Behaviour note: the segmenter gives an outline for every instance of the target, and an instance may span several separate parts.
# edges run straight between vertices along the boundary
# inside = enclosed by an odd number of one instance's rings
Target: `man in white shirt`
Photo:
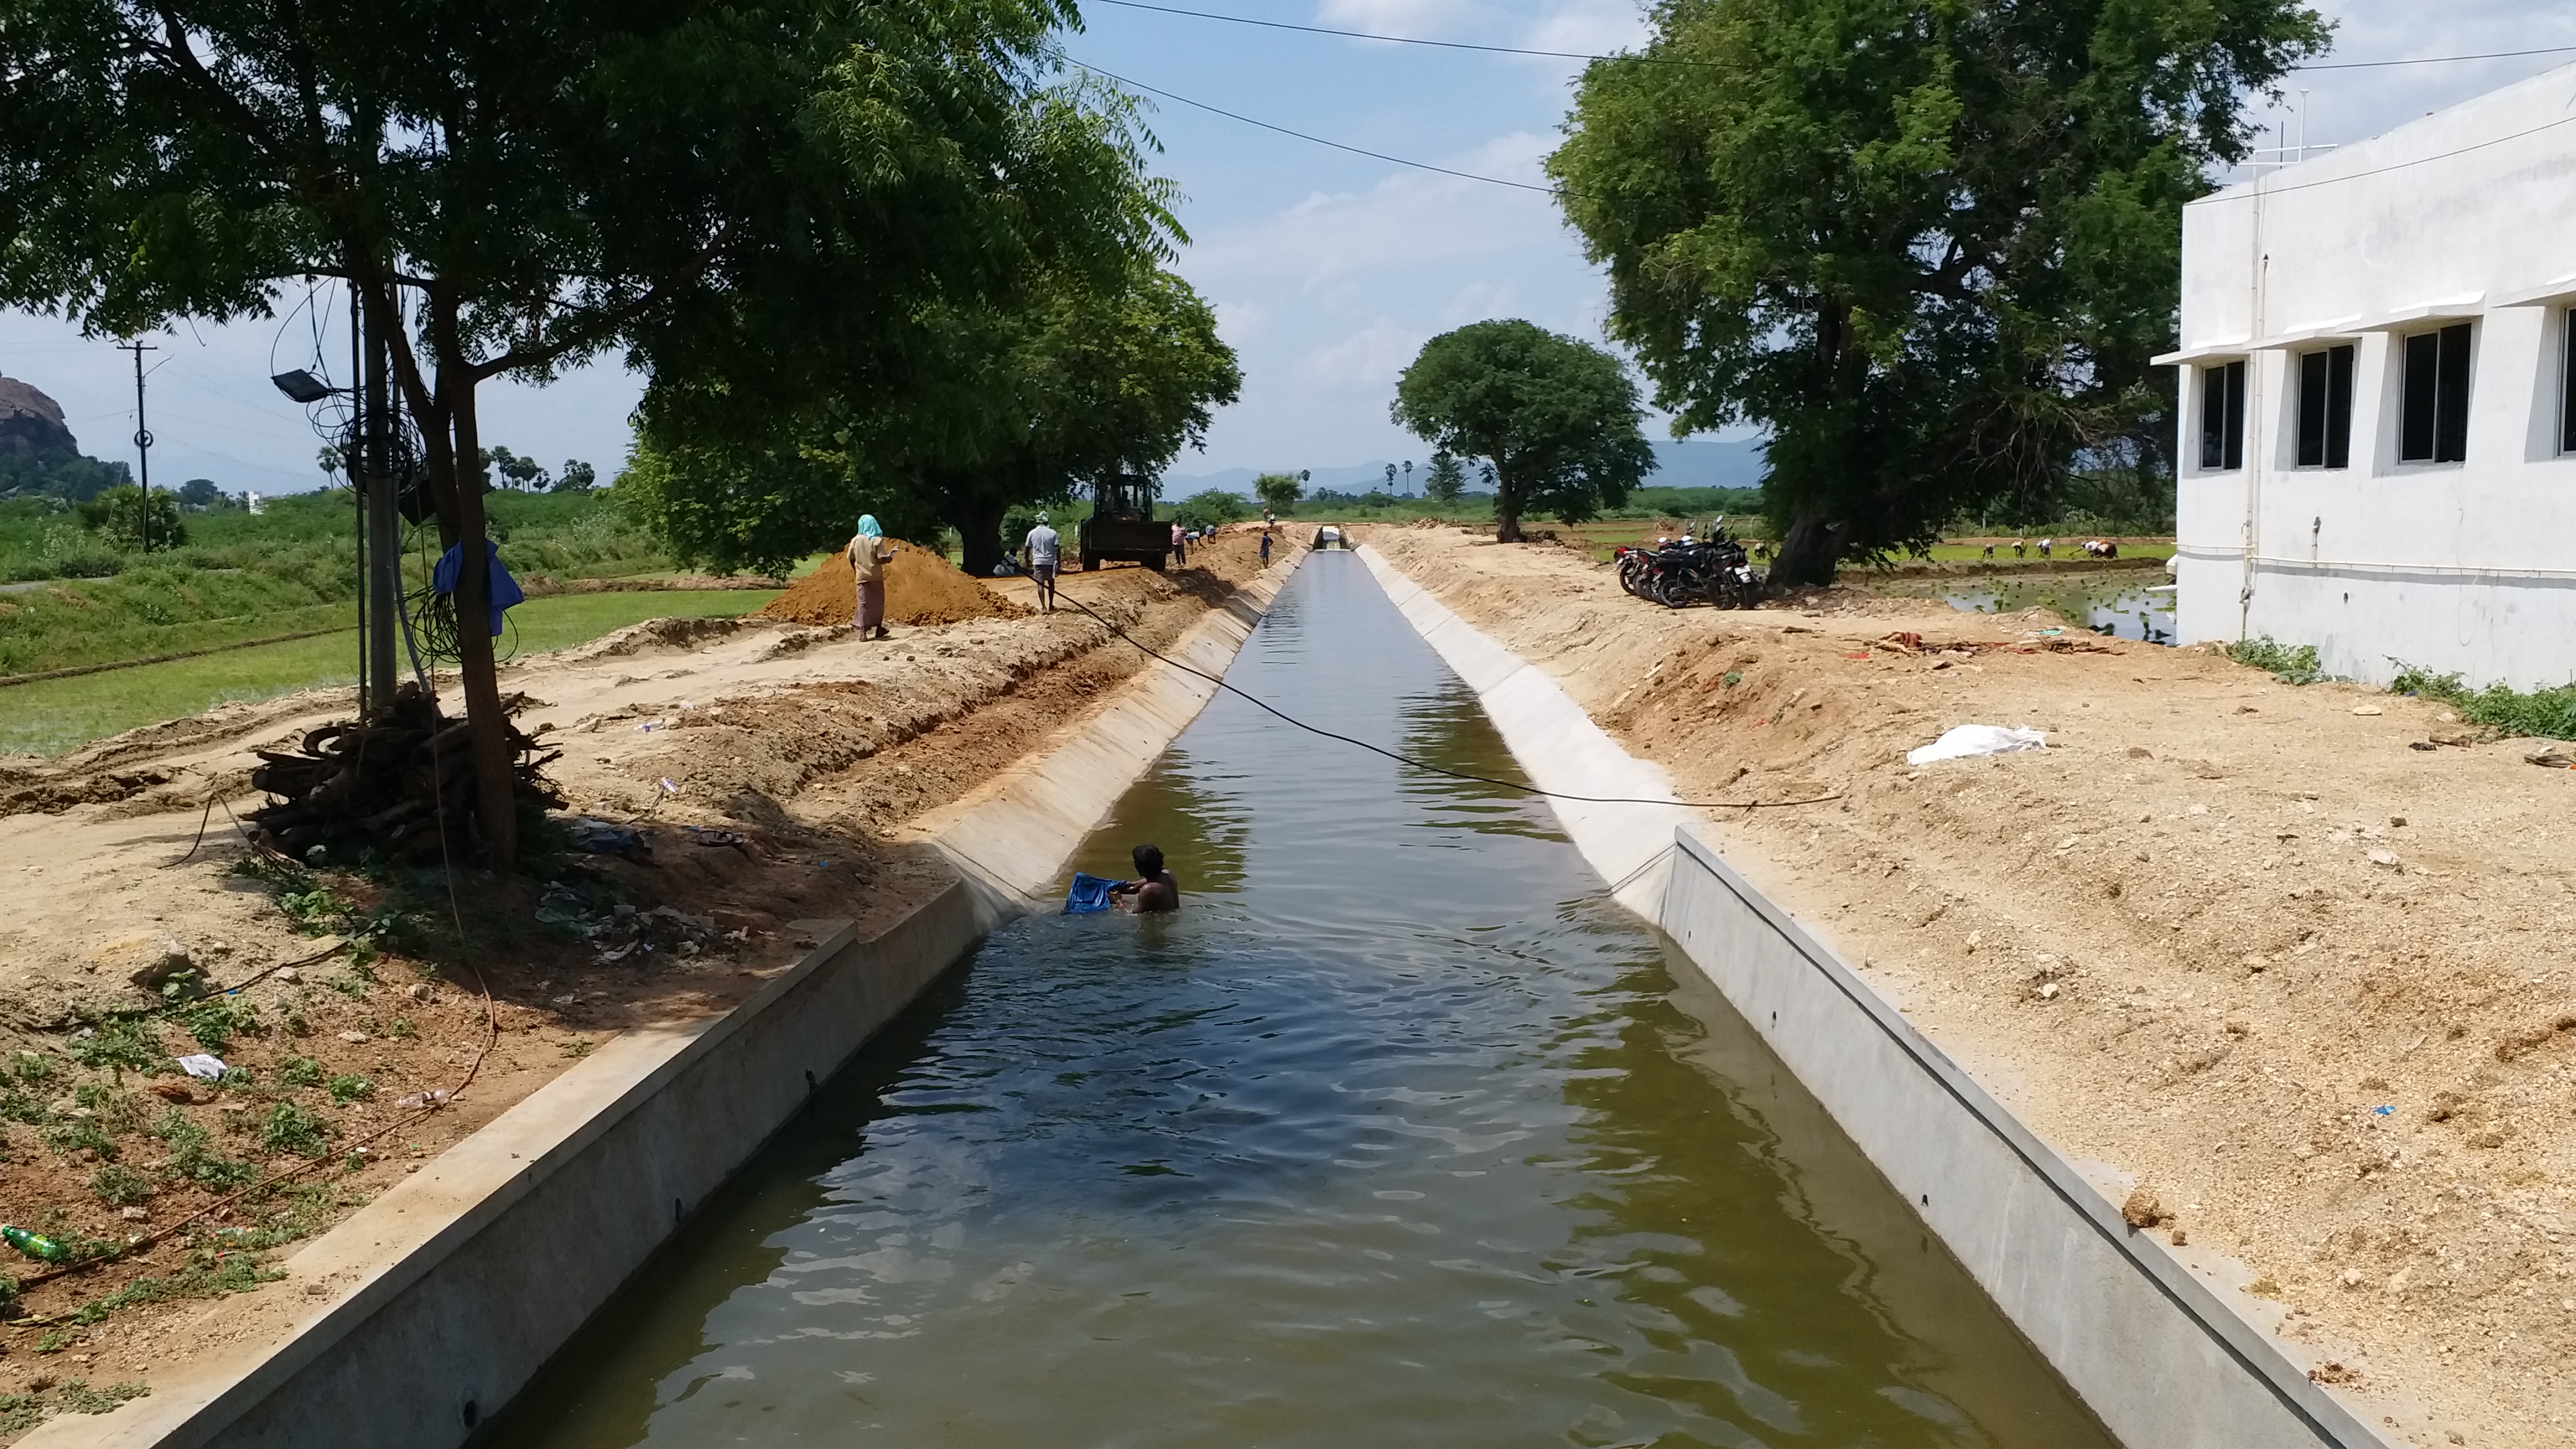
[[[1025,543],[1032,578],[1035,582],[1043,612],[1052,612],[1055,594],[1060,552],[1059,534],[1050,527],[1046,514],[1040,514],[1035,525],[1028,534]]]

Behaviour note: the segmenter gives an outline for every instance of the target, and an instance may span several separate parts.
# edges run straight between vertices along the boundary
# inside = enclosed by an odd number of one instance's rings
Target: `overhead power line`
[[[1598,60],[1623,59],[1670,65],[1703,66],[1716,63],[1679,58],[1633,54],[1607,54],[1507,46],[1387,34],[1269,20],[1149,3],[1144,0],[1091,0],[1097,4],[1270,29],[1444,49],[1562,59]],[[2341,70],[2459,62],[2576,53],[2576,45],[2484,53],[2365,61],[2322,62],[2293,67],[2294,71]]]
[[[1085,62],[1067,57],[1067,62],[1117,84],[1246,124],[1315,144],[1401,166],[1494,185],[1551,195],[1580,195],[1556,187],[1473,173],[1374,151],[1267,122],[1120,76]]]

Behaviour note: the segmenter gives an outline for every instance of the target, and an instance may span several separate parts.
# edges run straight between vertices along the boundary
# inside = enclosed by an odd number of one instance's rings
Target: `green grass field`
[[[348,632],[0,689],[0,751],[55,755],[141,725],[193,714],[226,702],[263,700],[302,689],[355,683],[359,635]],[[581,593],[530,600],[510,611],[517,630],[516,653],[521,656],[582,643],[633,623],[657,617],[732,617],[753,611],[776,595],[770,590]]]

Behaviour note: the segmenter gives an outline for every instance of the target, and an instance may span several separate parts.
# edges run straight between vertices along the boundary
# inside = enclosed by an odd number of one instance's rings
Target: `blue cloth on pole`
[[[1077,871],[1073,876],[1064,907],[1064,913],[1073,914],[1103,912],[1113,908],[1112,889],[1119,881],[1097,877]]]
[[[526,599],[523,591],[499,560],[496,542],[486,540],[489,633],[496,637],[502,634],[505,610]],[[461,544],[450,547],[433,568],[432,587],[436,593],[453,594],[457,588],[461,571]]]

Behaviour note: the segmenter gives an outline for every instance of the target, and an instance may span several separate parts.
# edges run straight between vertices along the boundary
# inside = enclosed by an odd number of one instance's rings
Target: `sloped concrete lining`
[[[1359,552],[1402,613],[1477,693],[1515,757],[1540,788],[1579,795],[1637,797],[1637,804],[1551,802],[1577,846],[1626,903],[1670,934],[2110,1431],[2130,1449],[2377,1449],[2388,1442],[2306,1375],[2260,1329],[2155,1244],[2128,1229],[2115,1207],[1825,946],[1727,866],[1674,799],[1663,771],[1629,756],[1547,675],[1474,629],[1364,544]]]
[[[247,1449],[251,1446],[364,1446],[368,1449],[450,1449],[465,1442],[864,1042],[1049,882],[1081,839],[1216,691],[1214,684],[1157,662],[1041,756],[1012,769],[924,825],[922,837],[960,864],[962,878],[870,940],[857,940],[846,920],[795,923],[812,945],[798,962],[734,1012],[712,1020],[624,1033],[293,1255],[266,1304],[288,1311],[279,1328],[157,1379],[152,1394],[105,1416],[62,1415],[20,1440],[25,1449]],[[1294,549],[1165,651],[1220,675],[1304,552]]]

